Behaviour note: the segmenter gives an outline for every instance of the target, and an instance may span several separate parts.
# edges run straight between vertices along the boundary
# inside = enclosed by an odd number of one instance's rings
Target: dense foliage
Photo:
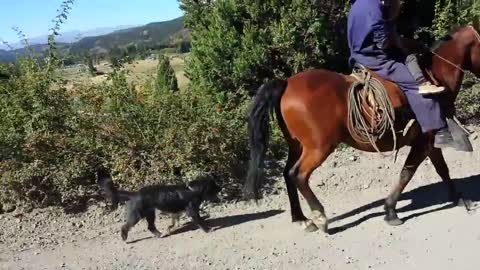
[[[192,52],[187,71],[189,77],[196,86],[209,89],[214,92],[235,92],[256,89],[263,81],[276,77],[284,78],[305,69],[315,67],[327,67],[345,71],[347,61],[345,57],[346,53],[345,1],[316,1],[306,0],[272,1],[241,0],[207,1],[182,0],[182,7],[185,11],[185,24],[192,32]]]
[[[50,205],[60,205],[71,207],[85,204],[87,200],[99,193],[95,183],[95,173],[100,166],[111,168],[117,182],[124,187],[131,188],[150,183],[186,181],[191,175],[202,172],[214,172],[222,176],[226,190],[235,189],[235,184],[230,182],[243,167],[241,161],[246,159],[246,140],[243,132],[239,132],[244,126],[243,115],[245,108],[225,100],[220,104],[214,96],[198,89],[174,91],[176,80],[172,80],[173,74],[167,58],[159,64],[158,76],[167,75],[169,87],[159,87],[156,78],[142,85],[127,81],[126,71],[118,64],[105,82],[100,84],[70,84],[61,77],[61,65],[64,59],[57,52],[53,33],[47,53],[48,58],[29,57],[21,60],[15,65],[4,65],[1,70],[0,95],[0,210],[11,210],[13,205],[25,204],[40,207]]]
[[[166,58],[161,59],[156,77],[144,84],[129,82],[122,66],[123,59],[147,51],[138,43],[112,48],[110,55],[115,65],[106,82],[99,84],[78,84],[66,81],[58,71],[69,56],[59,52],[54,37],[67,15],[72,1],[66,0],[62,6],[43,58],[30,57],[0,68],[0,211],[11,209],[11,205],[30,204],[37,206],[55,205],[74,206],[84,203],[97,193],[94,174],[101,165],[111,168],[117,181],[125,188],[137,187],[149,183],[181,181],[198,172],[211,171],[224,175],[224,187],[234,189],[242,175],[248,151],[245,126],[245,110],[249,97],[262,82],[272,78],[283,78],[309,68],[323,67],[339,71],[347,71],[346,17],[350,0],[288,0],[284,1],[232,0],[180,0],[185,16],[185,23],[191,32],[182,32],[171,40],[180,50],[188,50],[190,45],[182,42],[184,36],[193,39],[186,72],[191,81],[189,89],[176,91],[174,75]],[[464,24],[479,12],[478,3],[472,0],[454,0],[421,1],[407,0],[401,23],[402,32],[407,35],[418,36],[428,42],[445,33],[457,24]],[[471,82],[459,98],[459,114],[463,119],[474,120],[480,116],[478,88]],[[90,73],[94,74],[92,54],[85,54],[82,59],[90,66]],[[411,8],[425,10],[421,17],[412,16]]]

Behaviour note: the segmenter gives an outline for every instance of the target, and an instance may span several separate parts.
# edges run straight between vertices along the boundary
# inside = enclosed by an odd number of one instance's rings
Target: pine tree
[[[169,58],[164,55],[159,55],[159,62],[157,68],[156,88],[157,92],[170,91],[175,92],[179,90],[176,76],[174,71],[170,64]]]
[[[86,51],[84,58],[85,57],[84,61],[86,62],[88,69],[89,72],[91,76],[95,76],[97,74],[97,70],[94,65],[94,62],[93,57],[90,51]]]

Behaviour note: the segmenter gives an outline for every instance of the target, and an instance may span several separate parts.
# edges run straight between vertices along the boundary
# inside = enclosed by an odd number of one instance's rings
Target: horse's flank
[[[375,150],[370,144],[358,143],[351,137],[348,128],[347,94],[350,87],[354,80],[351,76],[345,75],[322,69],[317,69],[300,73],[288,79],[288,85],[282,98],[280,108],[289,131],[292,137],[299,139],[304,147],[321,147],[335,147],[340,143],[345,143],[360,150],[374,152]],[[397,85],[393,83],[382,79],[375,74],[373,76],[383,82],[388,94],[394,108],[398,108],[407,106],[407,101],[405,96]],[[392,134],[387,134],[377,143],[381,151],[391,151],[393,143],[393,138]],[[398,148],[406,145],[409,141],[398,134]],[[322,141],[317,140],[322,137]]]

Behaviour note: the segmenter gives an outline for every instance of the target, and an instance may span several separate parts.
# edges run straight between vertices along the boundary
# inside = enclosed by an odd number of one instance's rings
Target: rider
[[[429,83],[424,77],[414,54],[408,54],[395,30],[394,21],[400,13],[400,0],[354,0],[348,18],[348,41],[351,54],[350,59],[351,64],[358,63],[368,68],[383,78],[395,82],[404,92],[420,126],[423,132],[436,132],[435,139],[435,147],[440,148],[454,146],[454,141],[443,115],[439,102],[435,99],[427,98],[421,95],[441,93],[444,87],[438,87]]]

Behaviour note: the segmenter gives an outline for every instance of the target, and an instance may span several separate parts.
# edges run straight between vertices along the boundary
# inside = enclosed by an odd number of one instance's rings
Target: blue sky
[[[77,30],[87,30],[102,27],[110,27],[122,25],[136,25],[145,24],[150,22],[163,21],[175,18],[181,16],[182,14],[177,0],[75,0],[71,13],[66,24],[63,25],[62,31]],[[1,0],[0,27],[0,39],[10,42],[18,41],[16,33],[12,30],[12,26],[16,26],[25,33],[29,37],[34,37],[46,34],[52,25],[51,20],[56,14],[56,10],[61,4],[62,0]]]

